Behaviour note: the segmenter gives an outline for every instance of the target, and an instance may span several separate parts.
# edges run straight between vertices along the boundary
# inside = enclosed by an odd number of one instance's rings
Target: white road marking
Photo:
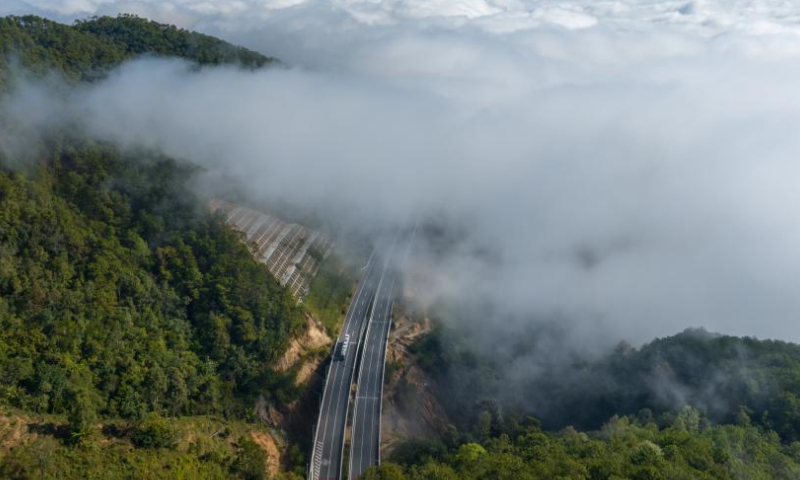
[[[318,480],[322,464],[325,446],[325,441],[329,424],[330,415],[329,413],[325,416],[322,439],[315,442],[315,450],[312,459],[311,475],[313,480]],[[320,420],[322,420],[323,412],[330,411],[330,404],[325,402],[326,396],[328,392],[329,382],[331,374],[331,370],[333,370],[334,390],[336,389],[336,385],[342,382],[336,382],[337,369],[335,365],[329,368],[328,375],[323,393],[323,397],[320,412]],[[343,330],[346,332],[352,322],[357,309],[351,305],[350,310],[346,316],[345,323]],[[372,270],[370,268],[367,272],[365,278],[365,282],[360,285],[356,296],[355,303],[357,303],[359,298],[365,290],[364,286]],[[330,461],[325,459],[327,468],[327,475],[330,475]],[[318,421],[315,437],[319,438],[319,431],[321,426]],[[374,257],[374,252],[367,264],[370,265]],[[321,459],[319,464],[314,464],[317,458]],[[319,449],[319,455],[316,454]]]

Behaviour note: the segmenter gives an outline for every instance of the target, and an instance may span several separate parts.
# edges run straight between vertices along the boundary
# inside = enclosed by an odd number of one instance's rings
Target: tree
[[[415,467],[411,469],[410,480],[461,480],[452,467],[434,462],[430,462],[420,467]]]
[[[80,389],[75,391],[71,392],[71,399],[68,417],[68,425],[71,442],[78,443],[91,433],[97,418],[95,407],[90,394],[86,390]]]
[[[145,419],[137,424],[131,436],[132,443],[138,447],[154,449],[161,448],[174,448],[178,439],[178,433],[165,420],[156,414],[151,414]]]
[[[391,463],[384,463],[383,465],[370,467],[364,472],[360,478],[363,480],[408,480],[403,471],[399,465]]]
[[[250,437],[243,437],[238,440],[239,448],[239,452],[232,465],[233,472],[240,478],[247,480],[262,480],[266,479],[266,466],[267,456],[263,449]]]

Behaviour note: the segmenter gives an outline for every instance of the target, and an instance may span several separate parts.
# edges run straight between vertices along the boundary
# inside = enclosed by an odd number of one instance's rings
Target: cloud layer
[[[496,334],[517,332],[521,324],[545,320],[566,323],[580,343],[610,344],[622,338],[638,342],[696,325],[723,332],[800,341],[798,279],[800,275],[800,165],[800,4],[794,1],[696,0],[537,1],[507,0],[170,1],[17,0],[0,5],[0,13],[40,13],[62,20],[127,11],[217,35],[282,59],[294,68],[253,73],[218,68],[190,75],[181,63],[150,60],[132,62],[103,83],[74,92],[64,106],[65,118],[82,122],[97,136],[126,144],[143,143],[204,164],[242,182],[254,196],[278,198],[323,212],[351,225],[361,222],[397,222],[433,213],[462,228],[462,239],[443,257],[430,258],[439,273],[436,295],[476,301],[487,315],[467,320]]]

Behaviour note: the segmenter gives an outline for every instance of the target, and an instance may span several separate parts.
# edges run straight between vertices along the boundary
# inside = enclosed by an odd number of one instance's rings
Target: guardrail
[[[318,480],[321,466],[321,454],[319,435],[319,428],[326,396],[327,388],[327,383],[330,377],[330,372],[332,368],[332,362],[330,362],[326,374],[326,378],[323,387],[323,395],[319,410],[318,419],[315,426],[314,442],[312,448],[312,452],[309,470],[308,480]],[[345,323],[342,330],[345,331],[348,318],[356,307],[361,294],[362,294],[367,280],[374,266],[373,261],[376,253],[374,249],[367,263],[367,269],[349,307],[345,317]],[[331,350],[331,359],[335,354],[335,349],[338,342],[338,336],[337,341],[333,342]]]

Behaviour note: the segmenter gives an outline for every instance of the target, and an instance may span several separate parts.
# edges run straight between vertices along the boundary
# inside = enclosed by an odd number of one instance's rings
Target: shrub
[[[162,418],[155,415],[151,415],[136,426],[131,436],[131,440],[134,445],[141,448],[174,448],[177,442],[178,436],[176,431]]]
[[[256,444],[254,440],[248,437],[243,437],[239,440],[240,450],[232,466],[233,472],[239,477],[246,480],[266,480],[266,475],[265,465],[267,458],[266,453]]]

